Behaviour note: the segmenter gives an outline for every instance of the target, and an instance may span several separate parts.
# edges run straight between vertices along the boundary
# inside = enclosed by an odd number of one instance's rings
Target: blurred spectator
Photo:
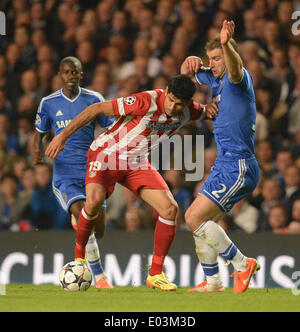
[[[42,29],[37,29],[32,33],[31,38],[31,42],[36,52],[42,45],[43,45],[48,43],[47,38],[46,32]]]
[[[35,51],[33,46],[31,45],[30,40],[30,35],[28,30],[25,26],[21,26],[16,28],[15,27],[14,36],[14,41],[16,45],[18,45],[21,54],[20,59],[21,62],[24,67],[24,68],[28,68],[34,64],[35,62]]]
[[[162,59],[162,74],[169,78],[177,74],[178,74],[178,68],[177,61],[176,57],[170,54],[166,54]]]
[[[282,188],[282,190],[285,190],[285,186],[286,186],[284,178],[284,175],[286,171],[289,166],[292,166],[293,162],[293,156],[291,151],[287,149],[283,149],[278,152],[275,159],[275,163],[277,172],[274,176],[274,177],[280,184]]]
[[[289,233],[298,234],[300,234],[300,200],[299,198],[295,200],[292,207],[292,220],[289,224],[288,227]]]
[[[154,20],[154,16],[153,12],[149,9],[147,8],[143,8],[140,12],[138,18],[138,27],[137,38],[145,38],[149,39],[151,35],[151,29],[153,25]]]
[[[292,208],[293,204],[296,199],[300,198],[300,171],[296,166],[292,165],[291,165],[286,168],[286,169],[283,176],[285,184],[285,191],[284,202],[286,207],[287,213],[288,221],[292,220]]]
[[[40,103],[39,102],[43,96],[43,93],[39,85],[39,81],[38,76],[36,71],[32,70],[27,70],[22,73],[21,78],[21,86],[23,94],[23,96],[27,96],[33,98],[36,103]]]
[[[33,192],[31,198],[32,220],[34,227],[39,230],[52,229],[63,229],[70,228],[70,218],[68,214],[61,208],[54,195],[52,190],[51,179],[52,176],[50,167],[46,164],[40,164],[35,167],[36,179],[36,187]]]
[[[243,12],[243,19],[244,31],[242,36],[242,40],[253,40],[257,39],[256,29],[255,22],[256,18],[256,14],[254,10],[253,9],[249,9]]]
[[[43,97],[49,95],[51,92],[51,81],[55,73],[55,69],[53,63],[49,61],[42,61],[44,62],[40,62],[37,71],[40,89],[41,96]]]
[[[0,114],[0,134],[4,136],[5,142],[5,149],[6,151],[14,154],[18,153],[19,146],[18,137],[15,135],[11,133],[11,122],[6,114]]]
[[[122,69],[123,61],[123,57],[121,49],[118,46],[114,45],[109,45],[106,49],[106,59],[108,63],[110,66],[111,73],[113,81],[117,82],[119,80],[121,71]]]
[[[275,81],[280,85],[285,81],[287,76],[290,72],[291,69],[290,69],[288,61],[288,55],[285,49],[281,47],[276,47],[272,53],[271,60],[272,66],[266,73],[266,77],[270,79],[271,80]]]
[[[153,81],[152,88],[153,89],[165,89],[168,83],[168,79],[167,76],[163,75],[159,75],[155,77]]]
[[[268,222],[268,215],[272,206],[278,203],[281,203],[282,194],[282,190],[279,183],[275,179],[269,178],[267,178],[263,181],[262,186],[262,195],[263,201],[261,205],[260,216],[259,214],[258,223],[258,230],[263,231],[265,231],[269,229]]]
[[[27,152],[27,148],[28,142],[30,138],[34,131],[34,122],[33,117],[23,114],[25,115],[19,115],[18,120],[18,130],[19,148],[20,154],[25,156]]]
[[[169,41],[167,31],[162,27],[164,26],[160,25],[156,24],[151,27],[150,34],[150,39],[149,46],[153,57],[158,57],[156,58],[162,59],[164,55],[168,52],[169,48]]]
[[[278,203],[271,207],[269,213],[268,222],[272,232],[276,234],[286,234],[288,233],[287,220],[286,212],[284,204]]]
[[[96,56],[94,47],[91,41],[86,40],[86,41],[81,42],[78,46],[76,50],[76,55],[81,62],[83,67],[84,76],[82,85],[83,84],[85,86],[91,84],[94,70],[95,68],[95,58]]]
[[[111,84],[111,80],[109,75],[105,73],[98,73],[93,76],[92,84],[89,88],[98,92],[102,94],[105,99],[108,100],[112,99],[116,97],[118,87],[115,85]]]
[[[0,114],[4,114],[7,115],[10,121],[14,121],[16,118],[16,113],[12,108],[10,101],[8,100],[6,92],[4,90],[0,90]]]
[[[7,63],[6,58],[2,55],[0,55],[0,89],[5,91],[7,79]]]
[[[255,136],[255,141],[256,145],[260,142],[266,140],[269,136],[269,123],[267,117],[261,113],[259,109],[257,109],[256,119]]]
[[[233,223],[236,225],[246,233],[253,233],[256,231],[257,227],[258,218],[259,214],[259,210],[254,207],[255,206],[250,205],[247,199],[242,199],[242,200],[235,204],[230,214],[233,219]]]
[[[161,25],[171,34],[174,30],[178,23],[178,18],[176,14],[175,13],[175,1],[173,0],[160,0],[157,5],[155,18],[155,22]]]
[[[288,112],[288,122],[287,129],[289,136],[290,137],[294,137],[292,136],[296,134],[300,127],[300,111],[299,113],[300,105],[300,76],[298,77],[296,81],[294,90],[293,90],[290,101],[290,106]],[[300,61],[300,57],[299,55],[299,59]]]
[[[32,3],[30,11],[31,26],[32,30],[44,28],[46,28],[47,25],[45,8],[43,3],[38,1],[36,1]]]
[[[157,58],[151,56],[151,52],[149,42],[147,39],[143,38],[139,38],[134,41],[133,50],[134,57],[143,57],[147,59],[148,61],[148,65],[147,70],[148,76],[152,78],[159,74],[159,73],[161,69],[161,61]],[[121,71],[120,75],[120,79],[125,80],[130,76],[134,74],[135,74],[135,65],[134,61],[130,61],[130,62],[125,63]]]
[[[18,185],[17,189],[19,193],[21,191],[24,189],[22,185],[22,179],[24,175],[24,170],[29,166],[27,161],[25,157],[21,157],[19,156],[15,158],[12,163],[12,168],[13,174],[16,178],[18,181]]]
[[[181,22],[181,27],[183,27],[186,31],[188,35],[188,45],[187,52],[190,54],[199,54],[202,49],[203,49],[204,45],[204,41],[203,37],[204,33],[203,28],[195,12],[193,11],[188,11],[187,13],[183,15]]]
[[[274,149],[270,141],[266,140],[259,142],[256,148],[256,156],[258,160],[260,166],[264,172],[265,176],[268,177],[274,175],[276,172],[276,166],[274,160]]]
[[[19,222],[26,207],[27,201],[19,197],[17,192],[18,182],[17,178],[12,175],[9,174],[2,176],[0,183],[0,189],[1,187],[0,196],[0,230],[19,230]]]

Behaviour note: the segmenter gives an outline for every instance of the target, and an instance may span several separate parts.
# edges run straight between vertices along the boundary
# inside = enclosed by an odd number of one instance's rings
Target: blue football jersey
[[[195,75],[196,80],[201,84],[207,85],[212,88],[212,97],[219,100],[218,104],[219,112],[213,121],[214,131],[213,131],[218,151],[219,158],[230,159],[235,159],[248,158],[254,155],[254,139],[256,119],[256,105],[252,79],[247,70],[243,66],[243,75],[241,81],[237,83],[231,82],[227,73],[221,78],[215,78],[209,68],[202,67]]]
[[[38,132],[42,133],[46,133],[53,129],[55,136],[61,132],[72,120],[88,106],[92,104],[104,101],[103,96],[99,93],[83,88],[79,88],[79,92],[77,96],[71,99],[66,96],[61,89],[46,97],[41,100],[36,116],[35,127]],[[95,119],[72,135],[67,141],[64,149],[54,161],[53,181],[68,178],[76,179],[85,178],[86,170],[87,152],[94,138],[95,131],[99,125],[103,128],[110,126],[115,121],[113,117],[100,116]]]

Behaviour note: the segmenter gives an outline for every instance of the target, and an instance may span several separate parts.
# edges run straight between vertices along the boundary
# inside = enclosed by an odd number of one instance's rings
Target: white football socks
[[[203,239],[206,244],[212,248],[221,256],[227,261],[230,261],[233,265],[235,270],[242,271],[247,268],[247,263],[245,257],[239,250],[232,242],[227,235],[223,229],[218,224],[211,220],[208,220],[201,225],[198,229],[193,232],[193,234]]]
[[[205,241],[200,237],[194,234],[193,235],[195,243],[195,250],[198,257],[199,261],[201,264],[208,283],[217,285],[221,283],[221,281],[219,273],[218,258],[218,254],[216,250],[205,243]]]
[[[89,238],[88,242],[86,246],[86,256],[87,260],[95,278],[96,282],[101,278],[103,277],[104,270],[103,269],[101,260],[100,255],[98,244],[94,233],[92,233]]]

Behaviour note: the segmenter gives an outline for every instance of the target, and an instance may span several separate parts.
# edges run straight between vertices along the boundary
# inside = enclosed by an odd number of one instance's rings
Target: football
[[[92,274],[88,267],[84,263],[73,261],[68,263],[61,269],[59,277],[60,283],[63,289],[67,291],[86,291],[90,286],[92,282]]]

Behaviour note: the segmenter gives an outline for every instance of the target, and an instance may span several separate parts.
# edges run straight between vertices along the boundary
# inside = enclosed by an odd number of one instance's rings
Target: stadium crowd
[[[197,55],[205,58],[204,44],[219,31],[224,18],[234,20],[236,27],[235,38],[238,43],[239,52],[253,79],[257,102],[256,153],[261,169],[261,180],[253,195],[235,205],[233,209],[220,223],[228,231],[250,233],[266,231],[277,233],[300,233],[300,35],[292,31],[292,13],[300,8],[299,1],[259,0],[104,0],[46,0],[42,1],[18,0],[0,0],[0,9],[6,14],[6,35],[0,38],[0,231],[33,231],[37,229],[70,229],[70,218],[59,206],[52,192],[51,181],[51,160],[45,158],[45,163],[34,167],[31,160],[32,139],[36,111],[41,98],[61,88],[60,79],[57,74],[59,61],[68,54],[78,57],[83,64],[84,74],[82,86],[98,91],[107,99],[130,95],[140,91],[165,87],[168,78],[178,73],[181,64],[188,55]],[[107,221],[107,230],[124,229],[131,232],[154,228],[155,212],[125,188],[118,186],[108,202]],[[203,182],[185,182],[184,171],[172,170],[161,171],[181,209],[177,223],[179,230],[186,230],[183,214],[201,187]],[[210,122],[199,122],[182,130],[179,134],[205,135],[204,180],[216,157],[216,150]],[[210,91],[204,87],[199,87],[194,99],[204,104],[210,101]]]

